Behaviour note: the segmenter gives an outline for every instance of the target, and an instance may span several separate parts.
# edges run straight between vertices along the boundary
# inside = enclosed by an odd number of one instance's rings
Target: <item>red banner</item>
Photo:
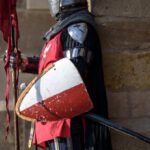
[[[17,48],[18,44],[19,34],[18,23],[16,9],[16,1],[18,0],[0,0],[0,30],[2,31],[4,40],[7,42],[7,50],[5,66],[6,76],[7,83],[6,84],[6,89],[5,98],[6,102],[7,120],[7,132],[6,137],[7,139],[8,131],[9,131],[10,119],[9,105],[10,85],[9,67],[9,61],[11,53],[14,49],[15,48]],[[14,32],[12,34],[12,28]],[[13,44],[13,48],[12,46]],[[17,82],[16,80],[15,82]]]
[[[18,0],[0,0],[0,30],[1,30],[3,34],[4,40],[8,42],[8,37],[10,37],[11,33],[11,29],[12,23],[16,29],[16,38],[18,41],[19,36],[18,23],[16,9],[16,1]],[[13,17],[13,21],[11,21],[11,16]]]

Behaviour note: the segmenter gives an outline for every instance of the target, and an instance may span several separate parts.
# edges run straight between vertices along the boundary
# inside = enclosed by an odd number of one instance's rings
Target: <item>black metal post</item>
[[[93,121],[108,127],[109,128],[113,129],[114,130],[118,131],[122,133],[135,138],[145,142],[149,144],[150,144],[150,138],[142,135],[136,132],[126,128],[116,123],[114,123],[114,122],[104,118],[95,114],[90,113],[92,114],[87,114],[86,117],[87,118]]]
[[[15,107],[17,100],[17,93],[18,95],[17,90],[17,82],[16,84],[17,78],[16,71],[16,67],[13,67],[12,75],[13,89],[13,99],[14,115],[14,127],[15,143],[15,150],[20,150],[20,146],[19,135],[19,128],[18,117],[15,112]],[[13,25],[12,24],[12,19],[14,18],[11,18],[11,32],[12,42],[12,46],[11,53],[15,55],[16,52],[15,51],[16,47],[15,42],[15,29]]]

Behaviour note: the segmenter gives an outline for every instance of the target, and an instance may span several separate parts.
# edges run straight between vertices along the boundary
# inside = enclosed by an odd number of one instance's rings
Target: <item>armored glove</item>
[[[18,53],[12,52],[10,55],[9,62],[9,66],[12,68],[16,68],[21,66],[22,61],[21,52],[19,51],[16,52]],[[7,58],[6,59],[7,54],[6,56],[7,51],[7,49],[3,58],[3,59],[6,64]]]
[[[9,60],[9,66],[12,68],[16,68],[18,67],[22,72],[31,73],[37,74],[38,72],[39,57],[34,56],[32,57],[24,57],[22,56],[20,51],[17,51],[17,53],[11,53]],[[5,63],[6,61],[6,53],[3,58],[4,60]]]

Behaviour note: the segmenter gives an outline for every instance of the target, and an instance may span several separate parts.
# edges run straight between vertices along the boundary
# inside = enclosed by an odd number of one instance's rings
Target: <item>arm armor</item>
[[[90,62],[92,57],[92,52],[89,50],[83,47],[77,47],[64,51],[64,56],[70,59],[74,63],[82,77],[84,77],[86,74],[88,67],[89,64],[90,66]]]
[[[88,69],[88,65],[89,66],[92,59],[92,52],[89,48],[87,43],[88,37],[88,27],[86,23],[76,23],[78,24],[74,24],[68,27],[67,31],[64,32],[62,36],[62,40],[64,51],[64,56],[72,60],[72,61],[75,65],[83,78],[86,76],[86,73]]]

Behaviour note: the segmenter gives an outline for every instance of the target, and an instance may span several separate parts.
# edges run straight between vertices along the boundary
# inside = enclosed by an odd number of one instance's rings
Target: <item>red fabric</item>
[[[62,33],[61,32],[53,38],[48,42],[45,44],[40,57],[39,70],[39,75],[47,66],[47,65],[60,59],[63,58],[63,50],[60,39]]]
[[[39,122],[36,123],[35,128],[35,132],[33,142],[34,143],[38,145],[43,148],[45,148],[45,144],[44,142],[48,140],[51,140],[57,137],[66,137],[66,138],[71,136],[70,129],[71,120],[69,119],[63,119],[59,121],[46,122],[48,123],[43,124]],[[43,49],[40,57],[39,70],[39,75],[44,70],[47,65],[60,59],[63,58],[63,50],[60,38],[62,33],[61,31],[59,34],[55,36],[55,37],[45,44],[44,48]]]
[[[6,139],[9,129],[10,120],[9,107],[9,98],[10,90],[9,92],[10,84],[9,67],[9,60],[12,48],[11,41],[11,30],[12,26],[16,29],[16,33],[14,38],[16,47],[17,47],[18,43],[19,35],[18,23],[16,9],[16,1],[18,0],[0,0],[0,30],[2,31],[4,40],[7,42],[7,48],[6,61],[5,65],[6,79],[7,83],[6,86],[6,90],[5,97],[6,101],[7,119],[7,130]]]
[[[0,0],[0,29],[3,33],[4,40],[7,42],[8,42],[8,37],[10,37],[11,33],[10,34],[11,28],[11,21],[10,17],[11,15],[15,18],[14,19],[12,22],[15,27],[16,27],[16,32],[17,30],[16,35],[17,39],[19,38],[19,34],[18,23],[16,9],[16,1],[18,0]]]
[[[8,43],[7,47],[8,45],[7,49],[6,60],[5,66],[4,69],[5,67],[6,77],[6,89],[5,94],[6,108],[6,113],[7,111],[6,118],[6,132],[5,139],[7,139],[8,131],[9,133],[10,119],[9,105],[9,101],[10,89],[9,91],[10,86],[10,82],[9,69],[9,60],[11,48],[11,40],[12,39],[8,38]]]
[[[45,148],[45,141],[51,140],[57,137],[62,137],[67,138],[71,137],[70,130],[70,119],[63,119],[59,121],[55,121],[44,123],[46,124],[39,122],[38,121],[35,125],[35,132],[33,142],[34,143],[43,148]]]

